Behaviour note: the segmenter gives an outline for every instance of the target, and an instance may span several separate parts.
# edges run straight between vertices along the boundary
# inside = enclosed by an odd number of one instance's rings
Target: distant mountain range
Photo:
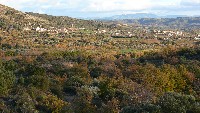
[[[110,28],[110,24],[113,24],[122,23],[139,25],[156,26],[161,26],[173,28],[192,28],[199,29],[200,27],[200,16],[196,17],[189,17],[185,15],[176,15],[162,16],[158,16],[154,14],[143,13],[118,15],[110,17],[96,19],[88,20],[78,19],[65,16],[54,16],[43,14],[33,13],[29,12],[25,12],[25,13],[14,9],[0,4],[0,30],[6,30],[8,31],[13,29],[21,31],[21,30],[28,29],[34,29],[40,26],[44,28],[48,28],[52,27],[57,28],[69,28],[73,26],[73,27],[78,28],[83,28],[91,30],[101,29],[105,29]],[[96,21],[96,20],[100,20],[101,21]]]
[[[159,27],[173,29],[199,29],[200,27],[200,17],[178,17],[176,18],[147,18],[135,19],[131,19],[115,20],[104,20],[104,22],[111,23],[122,23],[126,24],[139,25],[155,27]]]
[[[135,14],[129,14],[115,15],[110,17],[98,18],[94,18],[92,19],[103,20],[117,20],[130,19],[134,19],[149,18],[170,18],[185,17],[189,17],[191,16],[183,15],[173,15],[159,16],[154,14],[148,13],[137,13]],[[199,17],[200,15],[198,16],[193,16],[195,17]]]
[[[158,18],[158,16],[154,14],[142,13],[139,13],[135,14],[127,14],[117,15],[109,17],[106,17],[102,19],[109,20],[116,20],[129,19],[133,19],[146,18]]]

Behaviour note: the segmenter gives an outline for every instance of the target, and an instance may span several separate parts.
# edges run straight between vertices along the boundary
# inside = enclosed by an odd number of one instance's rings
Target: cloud
[[[200,7],[200,0],[181,0],[181,3],[179,3],[183,6],[196,6]]]
[[[24,12],[34,12],[45,13],[55,15],[62,15],[77,16],[82,15],[80,16],[89,15],[109,15],[116,14],[141,12],[158,13],[183,13],[187,11],[187,13],[195,13],[200,12],[200,0],[83,0],[33,0],[0,0],[0,4],[3,4],[14,8]]]
[[[155,2],[152,0],[103,0],[99,1],[95,0],[57,0],[19,0],[16,2],[16,0],[0,0],[0,3],[13,7],[20,10],[26,10],[35,8],[36,9],[51,9],[49,8],[58,9],[72,9],[80,11],[89,12],[99,12],[114,11],[133,10],[137,11],[138,10],[142,10],[150,8],[156,3],[162,4],[163,3],[169,3],[165,1],[167,0],[154,0],[157,2]],[[168,0],[170,1],[172,0]],[[159,2],[160,1],[162,2]]]
[[[88,6],[82,9],[82,11],[97,12],[101,12],[114,11],[135,10],[135,11],[137,10],[141,10],[149,8],[151,6],[150,4],[150,0],[128,0],[124,1],[120,0],[102,0],[100,1],[88,0]]]

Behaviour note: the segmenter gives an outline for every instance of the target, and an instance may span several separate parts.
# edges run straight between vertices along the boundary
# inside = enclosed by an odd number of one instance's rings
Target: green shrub
[[[32,76],[27,78],[26,83],[27,85],[31,85],[40,89],[44,90],[48,90],[49,88],[49,80],[47,76],[35,75]]]
[[[12,71],[9,71],[5,70],[5,68],[4,67],[0,65],[0,96],[4,96],[4,95],[8,94],[9,89],[12,87],[15,82],[15,76]]]
[[[195,105],[196,101],[195,103],[195,97],[194,97],[190,95],[184,95],[177,93],[171,92],[167,92],[169,93],[165,93],[162,97],[160,97],[158,104],[161,106],[162,112],[167,113],[185,113],[189,110],[193,108],[192,107]]]
[[[160,106],[148,103],[144,103],[142,104],[141,104],[133,106],[127,106],[122,109],[121,113],[160,113],[161,111],[160,110]]]
[[[18,54],[14,51],[6,51],[5,54],[5,56],[16,56]]]
[[[29,113],[33,112],[31,113],[35,113],[39,112],[36,110],[34,101],[29,94],[25,92],[20,92],[22,93],[15,95],[17,96],[16,99],[16,107],[18,112],[26,113],[30,112]]]

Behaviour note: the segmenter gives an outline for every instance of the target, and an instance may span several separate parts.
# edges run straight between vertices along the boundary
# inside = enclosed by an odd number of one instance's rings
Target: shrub
[[[160,106],[148,103],[144,103],[142,104],[141,104],[133,106],[127,106],[122,109],[121,113],[160,113]]]
[[[32,76],[27,78],[26,83],[26,84],[31,85],[35,87],[39,88],[43,90],[48,90],[49,88],[49,80],[47,76],[34,75]]]
[[[0,65],[0,96],[3,96],[7,94],[9,90],[13,85],[15,81],[15,76],[12,71],[7,71],[7,69],[6,71],[4,67]]]
[[[35,113],[39,112],[36,110],[34,101],[29,94],[25,92],[21,92],[21,93],[16,95],[16,107],[18,112],[26,113],[29,112]]]
[[[184,95],[177,93],[171,92],[167,92],[169,93],[165,93],[162,97],[161,96],[158,103],[161,107],[162,108],[162,112],[167,113],[185,113],[189,110],[194,106],[196,102],[195,101],[195,97],[194,97],[190,95]]]
[[[53,95],[49,95],[51,94],[47,95],[43,95],[37,98],[38,102],[39,102],[38,105],[39,103],[38,107],[40,111],[41,110],[45,112],[58,113],[62,112],[66,112],[70,109],[69,108],[63,109],[68,106],[70,105],[66,102],[60,99]]]

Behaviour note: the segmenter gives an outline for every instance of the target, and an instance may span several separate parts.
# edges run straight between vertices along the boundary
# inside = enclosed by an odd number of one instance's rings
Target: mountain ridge
[[[116,15],[108,17],[98,18],[94,18],[92,19],[103,20],[118,20],[131,19],[135,19],[150,18],[171,18],[186,17],[200,17],[200,15],[191,16],[183,15],[168,15],[160,16],[155,14],[149,13],[137,13],[133,14],[126,14]]]
[[[92,29],[96,29],[98,25],[98,27],[107,27],[103,23],[95,20],[88,20],[78,19],[66,16],[54,16],[45,14],[41,14],[30,12],[22,12],[14,9],[7,6],[3,5],[0,4],[0,27],[5,30],[8,30],[11,25],[13,29],[22,30],[26,27],[28,27],[32,29],[38,27],[42,26],[45,27],[54,27],[58,28],[67,27],[72,27],[72,25],[78,28],[84,27],[85,28]]]

